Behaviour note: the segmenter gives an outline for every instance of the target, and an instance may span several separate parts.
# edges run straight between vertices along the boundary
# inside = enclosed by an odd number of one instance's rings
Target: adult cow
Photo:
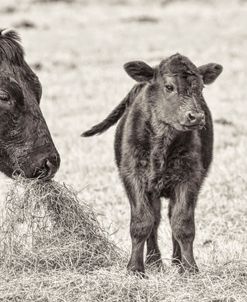
[[[38,177],[48,181],[54,176],[60,165],[60,158],[52,140],[51,136],[39,106],[42,92],[42,88],[38,78],[28,65],[24,59],[24,52],[19,42],[20,40],[16,32],[11,30],[0,30],[0,170],[8,176],[12,177],[14,172],[21,173],[28,178],[33,178]]]
[[[123,101],[115,108],[105,120],[82,134],[84,136],[89,136],[106,131],[111,126],[121,119],[116,131],[115,144],[115,153],[120,175],[130,202],[131,214],[130,232],[132,241],[132,251],[128,269],[132,271],[144,274],[143,252],[145,241],[147,245],[147,253],[146,262],[162,266],[162,261],[157,239],[157,232],[160,221],[160,197],[169,198],[169,218],[172,230],[173,252],[173,263],[179,264],[181,273],[185,270],[194,271],[198,270],[193,254],[193,244],[195,233],[194,212],[199,191],[206,176],[212,159],[213,137],[213,128],[211,115],[202,93],[204,84],[212,84],[222,71],[222,65],[212,63],[197,67],[187,58],[178,53],[164,60],[157,66],[153,68],[141,61],[130,62],[125,65],[125,70],[132,78],[138,82]]]

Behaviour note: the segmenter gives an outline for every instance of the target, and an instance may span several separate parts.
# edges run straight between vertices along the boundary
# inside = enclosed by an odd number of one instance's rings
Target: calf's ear
[[[134,61],[124,64],[124,68],[128,75],[132,78],[138,82],[142,82],[149,81],[153,78],[154,74],[154,69],[148,65],[144,62],[140,61]]]
[[[203,65],[199,67],[198,68],[199,72],[201,75],[203,79],[204,84],[210,84],[214,82],[216,78],[220,75],[223,69],[224,68],[220,65],[215,63],[208,63],[210,64]]]

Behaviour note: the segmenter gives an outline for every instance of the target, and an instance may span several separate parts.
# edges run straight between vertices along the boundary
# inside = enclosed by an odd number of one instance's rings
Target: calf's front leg
[[[154,195],[153,197],[150,193],[151,200],[150,198],[152,208],[154,215],[155,220],[154,223],[153,228],[148,238],[147,239],[147,252],[146,259],[145,263],[148,264],[154,265],[159,268],[157,269],[162,269],[163,267],[160,250],[159,251],[158,240],[158,228],[160,223],[161,213],[160,215],[161,207],[161,203],[160,198],[159,198]]]
[[[172,256],[172,264],[177,265],[181,265],[181,249],[179,244],[175,238],[173,234],[172,235],[172,245],[173,249]],[[170,201],[168,211],[168,217],[171,225],[171,220],[174,204],[174,200]]]
[[[123,180],[127,194],[130,202],[131,210],[130,233],[132,245],[131,252],[131,256],[128,264],[127,269],[135,273],[138,273],[144,276],[145,271],[144,266],[144,246],[145,242],[150,235],[154,226],[155,218],[148,196],[140,182],[137,181],[137,179],[132,179],[129,181],[126,179]]]
[[[197,272],[198,268],[194,258],[193,251],[193,243],[195,235],[195,230],[194,213],[197,195],[198,195],[198,191],[194,192],[191,185],[184,183],[186,184],[181,184],[176,187],[174,192],[174,196],[171,202],[173,203],[171,217],[171,223],[172,233],[175,239],[180,246],[181,258],[181,263],[180,272],[184,272],[186,270],[192,272]]]

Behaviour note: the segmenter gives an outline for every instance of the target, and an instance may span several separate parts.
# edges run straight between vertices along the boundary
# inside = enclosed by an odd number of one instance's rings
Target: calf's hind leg
[[[141,182],[131,180],[130,182],[127,178],[123,179],[123,180],[128,197],[130,202],[131,210],[130,232],[132,244],[131,255],[127,268],[130,271],[144,275],[144,246],[145,242],[149,236],[153,228],[155,219],[153,211],[150,205],[149,197],[147,193],[142,189]]]
[[[193,272],[197,272],[198,268],[194,258],[193,251],[193,243],[195,235],[195,230],[194,213],[197,195],[199,194],[194,192],[190,189],[191,185],[187,184],[180,184],[175,188],[174,195],[174,200],[170,201],[174,203],[172,211],[171,220],[171,225],[172,231],[174,238],[178,243],[180,247],[181,251],[181,263],[180,272],[184,272],[186,270]],[[177,248],[177,252],[179,255],[179,250],[175,241],[175,248]]]

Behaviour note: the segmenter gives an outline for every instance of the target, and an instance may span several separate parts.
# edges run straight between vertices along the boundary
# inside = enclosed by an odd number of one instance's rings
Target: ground
[[[43,86],[42,110],[62,159],[61,167],[55,179],[70,185],[79,193],[79,197],[94,207],[100,221],[120,248],[129,253],[129,205],[120,182],[114,160],[113,149],[114,127],[102,136],[81,139],[80,134],[96,123],[102,120],[127,93],[134,83],[121,68],[125,62],[137,59],[155,65],[162,59],[177,52],[187,56],[197,65],[213,62],[223,64],[224,71],[214,84],[206,87],[204,94],[214,119],[215,136],[214,159],[210,173],[201,192],[196,211],[196,222],[195,257],[201,272],[196,276],[180,277],[170,264],[171,252],[171,232],[167,217],[167,201],[163,200],[163,220],[160,229],[160,244],[166,269],[162,274],[149,269],[147,281],[126,275],[124,267],[114,267],[110,270],[101,270],[84,277],[76,272],[53,272],[48,276],[26,276],[22,282],[10,279],[10,288],[16,288],[17,294],[11,301],[183,301],[243,302],[247,300],[247,162],[246,154],[247,138],[246,74],[247,66],[247,17],[247,3],[243,1],[184,1],[141,1],[136,0],[96,1],[56,1],[34,0],[14,1],[1,1],[0,7],[1,27],[13,27],[20,33],[27,59],[38,75]],[[2,206],[10,181],[4,175],[0,176]],[[22,288],[30,286],[30,296],[21,295]],[[0,286],[0,301],[6,301]]]

